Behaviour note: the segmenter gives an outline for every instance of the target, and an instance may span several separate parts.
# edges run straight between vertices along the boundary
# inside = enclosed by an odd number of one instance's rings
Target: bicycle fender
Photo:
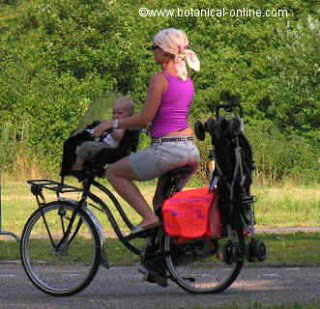
[[[87,207],[83,207],[85,208],[82,208],[87,214],[90,218],[94,224],[97,230],[99,236],[101,248],[101,264],[107,268],[111,268],[110,267],[106,253],[104,249],[105,248],[104,245],[106,237],[105,233],[102,226],[100,222],[93,212]]]

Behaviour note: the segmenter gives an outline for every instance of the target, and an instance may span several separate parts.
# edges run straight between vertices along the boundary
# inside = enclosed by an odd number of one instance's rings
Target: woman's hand
[[[102,121],[98,126],[94,128],[93,135],[97,137],[99,137],[107,130],[112,128],[112,122],[107,120],[106,121]]]

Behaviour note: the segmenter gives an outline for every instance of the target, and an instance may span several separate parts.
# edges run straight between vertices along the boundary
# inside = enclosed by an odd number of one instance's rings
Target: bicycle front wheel
[[[90,283],[97,271],[100,261],[101,248],[99,236],[91,219],[84,211],[80,209],[75,212],[75,206],[67,202],[55,201],[40,208],[33,213],[28,220],[24,228],[21,239],[20,248],[21,258],[23,266],[29,278],[35,286],[46,293],[56,296],[64,296],[71,295],[82,290]],[[70,225],[73,214],[75,213],[73,223]]]
[[[216,293],[221,292],[231,285],[240,273],[243,265],[243,257],[241,253],[244,247],[244,242],[243,233],[239,232],[234,234],[233,239],[209,240],[196,240],[180,243],[175,239],[168,236],[164,237],[164,249],[166,253],[166,262],[167,268],[173,280],[181,287],[185,290],[192,293]]]

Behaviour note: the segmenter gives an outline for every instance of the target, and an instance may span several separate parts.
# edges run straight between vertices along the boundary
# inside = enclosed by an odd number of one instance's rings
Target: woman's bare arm
[[[160,104],[162,94],[166,91],[167,86],[167,82],[165,78],[162,73],[158,73],[151,78],[148,90],[147,97],[143,109],[140,113],[137,113],[130,117],[125,118],[118,120],[118,128],[124,129],[133,128],[144,128],[149,126],[155,116]],[[106,130],[112,127],[112,121],[103,121],[95,130],[95,135],[99,136]]]

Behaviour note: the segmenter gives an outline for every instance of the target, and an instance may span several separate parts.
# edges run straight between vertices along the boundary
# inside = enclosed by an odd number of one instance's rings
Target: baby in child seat
[[[108,149],[113,149],[116,151],[124,137],[126,130],[122,129],[115,129],[111,132],[108,132],[97,141],[88,141],[84,142],[76,148],[76,160],[72,167],[72,171],[81,171],[85,162],[90,160],[94,158],[97,154],[103,150]],[[134,103],[130,98],[126,97],[121,97],[116,100],[113,109],[113,120],[128,117],[132,115],[134,111]],[[92,133],[95,128],[92,129]]]

